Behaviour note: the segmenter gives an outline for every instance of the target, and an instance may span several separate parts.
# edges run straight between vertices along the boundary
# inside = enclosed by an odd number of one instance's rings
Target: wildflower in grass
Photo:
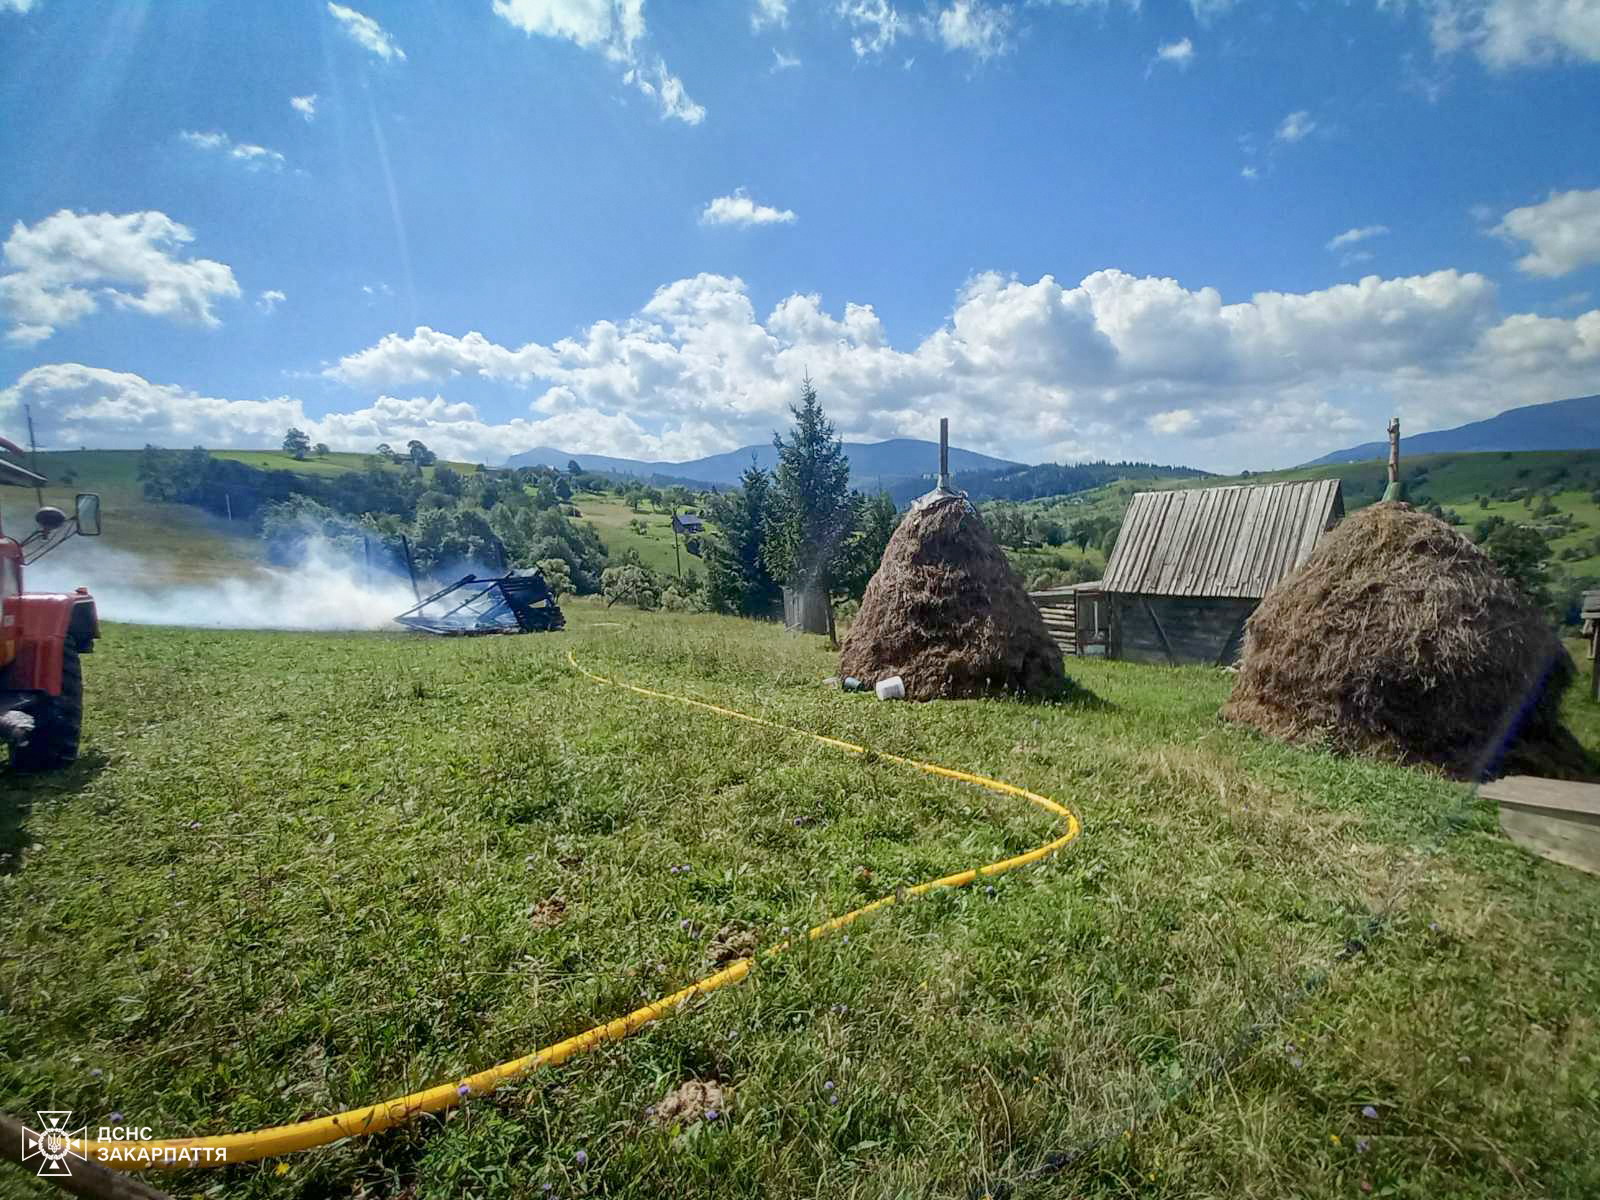
[[[996,893],[996,889],[992,884],[985,887],[985,894],[990,897],[993,897]]]
[[[1370,1140],[1363,1137],[1356,1140],[1356,1148],[1358,1152],[1364,1154],[1368,1152],[1370,1148]]]
[[[457,1092],[458,1096],[463,1097],[467,1097],[470,1093],[471,1089],[467,1083],[464,1082],[458,1085]]]
[[[89,1070],[90,1076],[94,1078],[100,1078],[103,1074],[102,1068],[94,1067]]]
[[[708,1109],[704,1115],[704,1119],[709,1122],[718,1120],[720,1115],[718,1110],[714,1109]]]
[[[115,1111],[110,1114],[109,1120],[112,1124],[117,1125],[123,1124],[125,1120],[124,1114],[119,1111]]]
[[[1375,1120],[1378,1116],[1378,1112],[1374,1106],[1370,1105],[1365,1105],[1361,1110],[1362,1116],[1371,1120]]]
[[[680,920],[680,929],[686,932],[690,929],[690,921],[686,918]]]
[[[830,1080],[825,1081],[823,1086],[825,1091],[829,1091],[830,1092],[834,1090],[835,1086],[834,1082]]]
[[[1330,1133],[1329,1138],[1330,1143],[1336,1147],[1342,1144],[1339,1135]]]
[[[582,1168],[587,1167],[589,1159],[586,1150],[580,1149],[574,1154],[574,1162],[577,1167]]]
[[[828,1103],[832,1105],[837,1105],[839,1102],[839,1097],[837,1092],[830,1092],[828,1096]]]
[[[1291,1066],[1297,1071],[1303,1069],[1304,1064],[1302,1059],[1298,1056],[1292,1056],[1289,1060]]]

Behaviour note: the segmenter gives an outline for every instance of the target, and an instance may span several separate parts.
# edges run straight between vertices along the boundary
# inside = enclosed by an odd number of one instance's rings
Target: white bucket
[[[902,677],[896,675],[879,680],[874,687],[878,700],[901,699],[905,697],[905,689]]]

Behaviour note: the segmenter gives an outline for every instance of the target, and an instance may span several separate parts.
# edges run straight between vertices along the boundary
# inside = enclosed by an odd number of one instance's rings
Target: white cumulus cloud
[[[1548,277],[1558,277],[1587,266],[1600,264],[1600,189],[1553,192],[1544,202],[1514,209],[1506,213],[1494,231],[1509,240],[1527,244],[1530,252],[1518,260],[1517,267],[1526,274]]]
[[[283,291],[276,289],[269,289],[261,292],[257,301],[258,308],[269,314],[273,313],[277,306],[286,301],[287,297]]]
[[[318,97],[316,93],[303,96],[291,97],[290,104],[293,109],[302,115],[308,123],[315,119]]]
[[[1012,47],[1010,37],[1013,21],[1012,10],[1007,6],[986,4],[979,0],[954,0],[950,7],[940,11],[937,18],[938,37],[946,50],[969,52],[982,61],[1008,53]]]
[[[1157,61],[1173,64],[1181,68],[1186,68],[1196,55],[1191,39],[1185,37],[1177,41],[1158,45],[1156,56]]]
[[[1600,6],[1592,0],[1424,0],[1434,46],[1445,54],[1468,49],[1486,64],[1498,69],[1566,61],[1600,63]]]
[[[754,0],[751,16],[752,29],[758,31],[769,25],[782,27],[787,25],[789,0]]]
[[[570,339],[503,346],[474,331],[458,335],[424,326],[388,336],[328,367],[325,374],[354,388],[387,395],[448,388],[459,379],[527,393],[533,421],[570,420],[571,438],[541,443],[582,451],[688,457],[762,440],[784,425],[796,381],[809,370],[842,432],[861,439],[927,435],[930,411],[952,415],[967,445],[1017,457],[1176,457],[1202,465],[1279,465],[1324,453],[1330,436],[1380,430],[1389,410],[1403,402],[1408,427],[1436,427],[1484,416],[1507,406],[1580,394],[1600,367],[1600,311],[1568,319],[1499,315],[1494,286],[1480,275],[1449,270],[1402,278],[1376,277],[1305,293],[1265,292],[1228,304],[1215,289],[1103,269],[1074,284],[980,274],[959,292],[949,321],[913,346],[895,346],[872,306],[852,303],[831,312],[816,295],[792,294],[760,318],[741,280],[706,273],[663,286],[635,315],[598,321]],[[606,439],[621,420],[635,423],[625,451]]]
[[[656,102],[663,116],[695,126],[705,119],[706,109],[690,97],[681,79],[668,70],[663,58],[644,49],[647,36],[643,0],[494,0],[493,12],[525,34],[567,40],[624,67],[623,82]]]
[[[700,214],[700,223],[707,225],[732,225],[747,226],[794,223],[798,218],[792,210],[780,210],[771,206],[759,204],[752,200],[744,188],[739,188],[734,193],[715,198],[708,203]]]
[[[349,38],[373,55],[386,61],[406,59],[406,55],[377,21],[350,7],[330,2],[327,7],[330,14]]]
[[[12,324],[6,336],[15,343],[34,344],[97,310],[102,301],[152,316],[210,326],[220,324],[212,309],[216,301],[241,295],[231,269],[221,262],[180,256],[183,248],[194,239],[191,230],[160,212],[79,214],[63,209],[31,226],[17,221],[0,252],[6,271],[0,275],[0,311]]]
[[[253,143],[236,143],[226,133],[214,131],[210,132],[185,131],[179,136],[188,144],[203,151],[219,153],[251,170],[281,170],[286,161],[281,153]]]
[[[1351,228],[1335,236],[1326,243],[1326,248],[1331,251],[1350,246],[1375,237],[1386,235],[1390,232],[1389,227],[1379,224]]]
[[[1301,141],[1316,128],[1316,123],[1305,110],[1298,110],[1287,115],[1279,125],[1274,136],[1282,142],[1294,143]]]

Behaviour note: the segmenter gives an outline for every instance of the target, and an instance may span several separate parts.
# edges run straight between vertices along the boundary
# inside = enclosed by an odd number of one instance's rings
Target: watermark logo
[[[87,1134],[87,1125],[71,1132],[68,1127],[72,1110],[36,1111],[36,1117],[43,1128],[38,1131],[24,1127],[22,1131],[22,1159],[24,1164],[36,1156],[41,1159],[36,1175],[40,1177],[71,1177],[69,1158],[86,1159],[81,1150]]]

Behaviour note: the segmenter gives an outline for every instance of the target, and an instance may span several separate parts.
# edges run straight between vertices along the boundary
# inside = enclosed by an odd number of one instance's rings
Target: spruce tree
[[[707,604],[713,611],[753,617],[770,616],[779,605],[779,588],[766,568],[761,551],[770,499],[771,476],[752,461],[741,477],[741,489],[712,496],[707,510],[715,529],[706,537]]]
[[[809,377],[803,381],[800,405],[790,406],[795,422],[788,441],[775,433],[774,444],[778,457],[762,555],[769,572],[787,586],[804,591],[816,590],[828,598],[849,573],[852,536],[858,523],[859,499],[849,489],[849,462],[833,426],[824,413]]]

